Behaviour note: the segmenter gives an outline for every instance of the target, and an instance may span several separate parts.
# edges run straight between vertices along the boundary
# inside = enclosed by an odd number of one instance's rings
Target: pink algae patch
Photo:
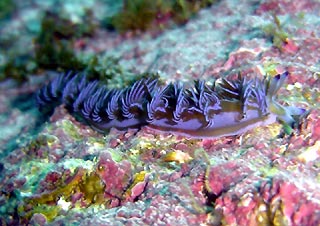
[[[206,188],[208,192],[213,194],[215,195],[219,195],[223,192],[228,190],[231,186],[236,184],[243,179],[250,173],[251,173],[251,170],[245,166],[242,165],[235,162],[227,162],[229,163],[225,163],[218,166],[212,167],[210,168],[207,174],[208,174],[206,180]]]
[[[263,1],[262,5],[261,3],[260,5],[256,11],[257,14],[260,14],[268,12],[272,12],[278,14],[298,13],[302,11],[309,11],[316,7],[317,2],[316,1],[308,0],[295,1],[277,0],[266,0],[268,1]]]
[[[312,135],[313,139],[318,140],[320,140],[320,118],[319,118],[314,122],[313,126],[313,130]]]
[[[299,202],[300,197],[298,196],[298,192],[296,186],[292,184],[288,183],[284,183],[280,186],[279,195],[283,201],[284,206],[283,211],[284,214],[291,217],[296,210],[297,207]]]
[[[130,183],[131,178],[132,180],[132,175],[131,164],[127,161],[122,161],[121,163],[117,163],[113,161],[110,154],[108,153],[103,153],[100,157],[100,159],[98,165],[98,173],[102,180],[106,186],[106,188],[105,193],[109,196],[117,198],[120,198],[123,193]]]
[[[282,51],[286,52],[290,54],[292,54],[296,53],[299,49],[299,48],[292,40],[288,39],[287,39],[285,43],[284,43],[282,47]]]
[[[226,193],[222,195],[217,199],[215,208],[222,211],[223,221],[226,225],[256,225],[259,221],[259,225],[319,225],[319,220],[315,215],[316,212],[320,210],[320,206],[314,202],[309,201],[304,192],[299,189],[293,183],[287,182],[281,179],[272,179],[270,182],[262,181],[261,185],[257,187],[244,187],[241,193],[231,189]]]

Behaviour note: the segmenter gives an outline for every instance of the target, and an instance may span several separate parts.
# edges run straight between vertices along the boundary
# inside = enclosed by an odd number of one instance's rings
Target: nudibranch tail
[[[240,77],[236,80],[222,79],[216,81],[210,86],[203,81],[196,81],[192,87],[185,87],[179,83],[171,83],[165,86],[159,86],[157,80],[147,79],[141,79],[126,89],[108,89],[96,80],[89,80],[85,74],[68,72],[57,76],[52,82],[45,86],[38,92],[37,100],[40,110],[51,112],[54,107],[60,103],[65,104],[68,110],[80,116],[95,129],[101,132],[106,132],[112,127],[122,130],[129,128],[139,128],[143,126],[147,126],[155,130],[175,133],[198,138],[211,137],[217,137],[229,135],[237,135],[257,126],[269,124],[278,119],[286,123],[294,120],[294,116],[303,114],[303,109],[292,107],[285,107],[276,102],[275,96],[289,74],[287,72],[277,75],[271,79],[249,79]]]

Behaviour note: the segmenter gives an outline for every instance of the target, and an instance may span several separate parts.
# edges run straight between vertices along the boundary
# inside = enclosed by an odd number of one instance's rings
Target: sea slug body
[[[185,88],[181,83],[171,83],[165,86],[159,86],[157,80],[147,79],[142,79],[136,82],[130,87],[123,89],[113,89],[109,90],[97,80],[89,80],[85,73],[77,73],[69,72],[60,75],[47,85],[40,89],[37,95],[37,102],[40,109],[45,112],[52,112],[54,107],[62,103],[73,113],[82,117],[93,128],[101,132],[106,132],[112,127],[122,130],[147,126],[157,131],[163,131],[195,138],[216,137],[241,134],[254,127],[269,124],[278,120],[290,125],[294,124],[296,116],[303,114],[306,110],[295,107],[286,107],[279,104],[276,100],[276,94],[288,75],[288,71],[269,79],[248,79],[240,77],[236,80],[218,79],[211,86],[202,81],[195,81],[193,86]]]

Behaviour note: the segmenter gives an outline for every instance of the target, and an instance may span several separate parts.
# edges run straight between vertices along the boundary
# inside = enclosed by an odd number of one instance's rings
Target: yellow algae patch
[[[193,159],[189,154],[184,152],[180,150],[176,150],[168,153],[161,159],[166,162],[176,162],[182,164],[180,163],[185,163],[191,161]]]

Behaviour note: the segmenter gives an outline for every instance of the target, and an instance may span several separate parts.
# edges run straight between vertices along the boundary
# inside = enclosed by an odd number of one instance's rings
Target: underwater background
[[[102,0],[55,0],[41,1],[1,0],[0,7],[0,225],[320,225],[320,26],[320,2],[316,0],[289,1],[283,0],[250,0],[246,1],[228,0],[126,0],[122,1]],[[89,80],[95,80],[108,89],[123,89],[142,79],[158,79],[159,85],[167,86],[171,82],[189,85],[199,79],[211,84],[224,79],[236,79],[239,75],[249,81],[266,79],[288,72],[287,79],[274,98],[284,106],[306,109],[294,126],[279,121],[265,126],[257,126],[236,136],[208,137],[203,139],[162,131],[155,131],[143,126],[138,129],[129,128],[122,131],[113,128],[102,133],[93,128],[64,105],[57,104],[47,111],[39,108],[36,98],[41,88],[69,71],[86,73]]]

